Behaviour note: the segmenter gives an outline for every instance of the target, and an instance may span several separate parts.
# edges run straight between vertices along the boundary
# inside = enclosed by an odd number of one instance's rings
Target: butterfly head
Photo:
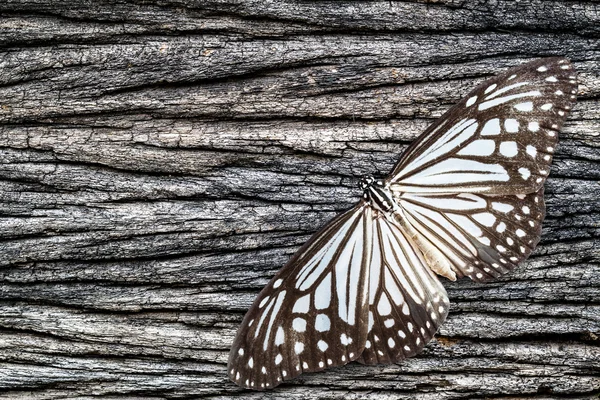
[[[387,212],[392,210],[395,204],[391,192],[381,180],[377,180],[372,177],[365,177],[360,180],[359,186],[363,191],[363,198],[370,202],[373,207],[381,211]]]

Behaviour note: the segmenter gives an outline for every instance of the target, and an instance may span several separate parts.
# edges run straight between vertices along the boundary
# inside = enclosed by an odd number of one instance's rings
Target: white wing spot
[[[495,147],[495,142],[492,140],[488,140],[483,139],[479,140],[476,140],[469,144],[458,152],[457,155],[478,156],[488,156],[494,153]]]
[[[285,338],[283,329],[280,325],[277,330],[275,340],[275,344],[278,346],[284,343],[284,338]]]
[[[395,341],[391,338],[389,338],[388,341],[388,346],[391,348],[395,347]]]
[[[324,352],[328,349],[328,345],[325,341],[321,340],[319,340],[317,344],[318,348],[323,352]]]
[[[402,312],[403,314],[408,316],[409,314],[410,316],[410,310],[407,303],[405,303],[402,308]]]
[[[351,343],[351,339],[348,338],[345,333],[342,333],[340,336],[340,340],[343,345],[346,346]]]
[[[516,257],[511,257],[510,260],[514,262],[517,262],[519,259]]]
[[[548,103],[547,103],[543,105],[539,108],[545,111],[547,111],[551,109],[552,109],[553,105],[554,104]]]
[[[508,237],[506,239],[507,244],[512,245],[514,244],[514,240],[512,238]]]
[[[504,126],[506,131],[510,133],[514,133],[518,132],[519,128],[519,122],[515,119],[506,119],[504,122]]]
[[[543,159],[547,161],[549,161],[551,157],[548,155],[544,155]]]
[[[466,103],[466,107],[470,107],[471,106],[477,101],[477,96],[472,96],[474,97],[469,98],[467,102]]]
[[[554,137],[556,134],[556,132],[551,130],[548,130],[547,132],[548,136]]]
[[[539,123],[534,121],[535,122],[530,122],[528,125],[528,129],[533,132],[537,132],[539,129]]]
[[[320,368],[323,368],[324,366],[324,362],[322,361],[320,361],[318,365],[319,365]]]
[[[513,141],[509,141],[507,142],[502,142],[499,147],[499,150],[502,155],[506,157],[513,157],[517,155],[518,153],[517,143]]]
[[[476,275],[477,278],[481,279],[483,276],[479,271]]]
[[[496,230],[496,231],[500,233],[504,232],[506,228],[506,224],[503,222],[501,222],[497,225]]]
[[[278,279],[274,282],[273,287],[274,288],[278,288],[281,284],[283,281],[282,279]]]
[[[421,340],[418,336],[415,342],[417,346],[419,346],[421,342]]]
[[[544,72],[548,70],[549,69],[545,66],[539,66],[541,67],[537,68],[537,71],[542,72]]]
[[[493,226],[496,220],[496,217],[492,214],[488,212],[486,212],[482,213],[474,214],[473,217],[475,220],[484,226],[489,227]]]
[[[370,347],[371,349],[371,344],[370,340],[367,340],[365,344],[365,348],[369,349]]]
[[[500,245],[497,245],[496,247],[498,251],[502,252],[503,253],[507,251],[507,250],[504,246]]]
[[[530,170],[526,168],[522,167],[518,169],[518,171],[521,175],[524,180],[527,180],[531,175]]]
[[[497,135],[501,133],[499,118],[495,118],[490,120],[482,127],[480,134],[483,136],[486,136]]]
[[[294,350],[296,354],[299,354],[303,352],[304,348],[304,344],[300,342],[296,342],[295,345]]]
[[[554,151],[554,148],[549,146],[548,148],[547,146],[547,151],[551,153]]]
[[[569,65],[562,65],[560,68],[564,70],[567,70],[571,68],[571,66]]]
[[[521,229],[517,229],[515,233],[520,237],[523,237],[527,234]]]
[[[497,202],[493,202],[491,207],[498,211],[502,212],[507,213],[513,210],[514,208],[513,206],[508,204]]]
[[[497,84],[493,83],[495,84],[493,84],[489,86],[488,87],[484,92],[484,94],[487,94],[493,90],[497,87]]]
[[[530,212],[530,208],[527,206],[523,206],[522,209],[525,214],[529,214]]]
[[[387,295],[383,294],[382,295],[378,303],[377,310],[380,315],[385,316],[390,314],[391,312],[391,305],[387,297]]]
[[[327,362],[328,365],[332,365],[333,361],[330,359],[328,359]]]
[[[346,360],[346,356],[344,355],[342,355],[341,359],[344,363]]]
[[[530,102],[525,102],[517,104],[513,107],[519,111],[523,111],[525,112],[532,111],[533,109],[533,103],[529,101]]]
[[[535,147],[531,145],[527,145],[526,147],[526,151],[531,157],[535,158],[537,154],[537,150]]]
[[[308,362],[303,362],[303,365],[302,365],[304,369],[308,369],[309,367],[307,363]]]
[[[320,332],[329,331],[331,324],[330,320],[328,316],[324,314],[318,314],[315,320],[315,329]]]
[[[413,332],[413,324],[410,322],[407,323],[407,327],[409,331],[409,332]]]
[[[409,350],[410,352],[410,348],[407,344],[405,347],[404,345],[404,350],[408,352]]]
[[[241,348],[238,350],[238,354],[241,356],[245,355],[244,354],[244,350],[245,349]]]
[[[259,308],[261,308],[266,304],[270,297],[269,296],[265,296],[267,297],[263,298],[259,304]]]
[[[517,75],[515,74],[512,75],[507,78],[507,80],[511,80],[517,77]]]
[[[520,251],[523,253],[527,252],[526,251],[525,247],[521,246],[520,247]]]
[[[556,77],[552,76],[548,77],[545,80],[549,82],[556,82],[558,81]]]
[[[306,330],[306,320],[305,320],[302,318],[295,318],[292,325],[294,330],[297,332],[305,332]]]
[[[384,325],[388,328],[392,327],[393,326],[395,322],[394,319],[390,319],[392,318],[388,319],[384,322]]]
[[[282,356],[283,355],[279,354],[275,357],[275,364],[278,365],[282,362]]]
[[[563,95],[564,93],[560,90],[558,90],[554,93],[557,95]]]
[[[441,305],[438,308],[439,313],[442,314],[445,312],[445,307]]]
[[[564,116],[565,115],[564,111],[560,110],[559,109],[558,113],[560,116]]]
[[[253,324],[254,320],[253,318],[252,320],[250,320],[249,324],[248,322],[248,327],[249,327]]]
[[[431,328],[431,324],[428,320],[426,323],[426,326],[429,330]]]
[[[491,242],[489,238],[484,236],[476,238],[483,244],[489,246]]]
[[[296,301],[293,307],[292,312],[297,313],[307,313],[309,309],[310,301],[310,296],[311,295],[307,294]]]
[[[268,373],[267,372],[267,370],[265,366],[264,365],[261,369],[261,372],[264,374]]]
[[[406,339],[406,335],[404,331],[403,330],[399,330],[398,332],[398,336],[399,336],[404,339],[405,337]]]
[[[384,355],[382,351],[380,350],[378,350],[377,353],[381,356],[383,356]]]

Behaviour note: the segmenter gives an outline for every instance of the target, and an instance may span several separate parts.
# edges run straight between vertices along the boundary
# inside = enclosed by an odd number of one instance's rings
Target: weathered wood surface
[[[0,399],[84,398],[294,398],[521,399],[596,398],[600,392],[600,102],[600,6],[595,2],[525,1],[318,2],[257,0],[109,2],[10,0],[0,4]],[[228,381],[225,369],[228,347],[246,309],[269,278],[319,226],[358,199],[357,179],[365,174],[386,175],[408,142],[475,84],[505,68],[540,56],[565,55],[574,62],[580,77],[579,103],[566,124],[546,188],[548,211],[541,244],[528,263],[496,283],[484,285],[465,280],[446,284],[452,305],[448,321],[422,355],[397,365],[368,367],[356,364],[300,378],[265,394],[244,391]]]

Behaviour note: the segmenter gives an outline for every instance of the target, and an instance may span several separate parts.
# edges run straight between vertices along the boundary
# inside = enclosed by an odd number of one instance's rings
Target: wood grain
[[[592,1],[325,1],[193,0],[129,2],[66,0],[13,0],[0,3],[0,399],[177,399],[190,398],[299,399],[595,399],[600,392],[600,5]],[[506,68],[539,57],[554,55],[570,57],[579,73],[579,100],[563,131],[546,189],[548,213],[540,246],[524,266],[495,283],[445,282],[452,304],[448,321],[421,355],[402,364],[370,367],[356,364],[301,377],[267,393],[246,392],[228,381],[225,369],[228,350],[238,325],[259,290],[314,231],[361,196],[356,184],[362,175],[386,175],[409,142],[476,84]]]

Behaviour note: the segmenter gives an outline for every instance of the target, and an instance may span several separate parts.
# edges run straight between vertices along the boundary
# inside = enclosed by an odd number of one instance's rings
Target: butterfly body
[[[228,366],[229,377],[238,385],[257,390],[269,389],[304,372],[314,372],[356,360],[364,364],[392,363],[416,355],[430,341],[448,314],[449,299],[437,275],[453,280],[464,276],[480,283],[494,279],[510,271],[529,256],[539,241],[544,213],[543,184],[548,174],[559,131],[575,100],[576,78],[569,61],[560,57],[537,60],[510,70],[481,84],[425,131],[404,153],[390,175],[382,181],[367,176],[359,182],[364,197],[356,206],[335,218],[309,240],[276,275],[262,291],[244,318],[231,350]]]

